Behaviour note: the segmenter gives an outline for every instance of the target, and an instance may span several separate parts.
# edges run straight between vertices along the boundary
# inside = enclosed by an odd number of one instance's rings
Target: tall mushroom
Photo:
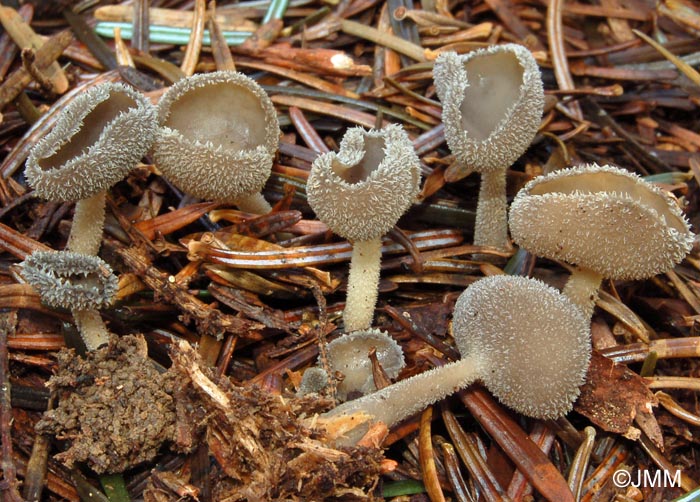
[[[449,181],[457,181],[474,170],[482,175],[474,232],[474,243],[504,250],[509,248],[507,231],[506,170],[528,148],[536,133],[541,119],[544,103],[542,80],[536,61],[525,47],[515,44],[504,44],[474,51],[464,55],[448,51],[440,54],[434,66],[433,74],[437,92],[443,106],[442,116],[447,144],[456,158],[456,164],[446,171],[445,178]]]
[[[409,378],[355,400],[347,402],[324,414],[322,419],[332,421],[338,417],[349,418],[358,417],[358,425],[341,442],[354,444],[365,430],[359,424],[364,415],[374,421],[381,421],[390,427],[420,410],[477,380],[481,380],[500,401],[519,412],[537,418],[557,418],[570,410],[584,380],[590,356],[590,335],[588,322],[577,307],[557,290],[537,280],[522,277],[502,275],[488,277],[475,282],[461,294],[454,308],[453,333],[462,356],[460,360]]]
[[[220,71],[181,79],[169,88],[158,104],[160,128],[153,150],[154,161],[165,177],[185,192],[200,198],[236,204],[241,210],[258,214],[266,214],[272,209],[260,192],[270,175],[274,156],[278,148],[280,132],[276,111],[269,97],[257,83],[243,74],[229,71]]]
[[[409,208],[418,193],[420,177],[420,164],[411,141],[401,126],[393,124],[379,130],[366,131],[360,127],[349,129],[342,139],[339,152],[330,152],[319,156],[313,163],[307,186],[308,201],[318,218],[337,234],[353,243],[346,305],[343,315],[346,332],[368,329],[371,325],[378,294],[381,251],[381,237],[394,226],[403,213]]]
[[[591,164],[563,170],[533,179],[516,195],[510,210],[510,228],[513,239],[521,247],[539,256],[562,261],[577,266],[564,288],[564,293],[578,304],[589,320],[593,311],[602,279],[629,280],[647,278],[670,270],[685,257],[692,248],[694,236],[676,201],[660,189],[628,171],[612,166]]]
[[[60,264],[67,266],[72,277],[80,273],[73,268],[82,263],[93,263],[88,259],[77,256],[94,257],[99,251],[104,223],[106,190],[127,175],[151,146],[155,137],[156,123],[156,110],[147,98],[129,87],[116,83],[105,83],[91,88],[79,95],[63,110],[54,127],[31,151],[27,161],[25,175],[38,196],[53,201],[77,201],[67,248],[73,254],[60,257],[37,256],[31,264],[40,268]],[[85,305],[70,308],[87,346],[91,350],[106,342],[108,333],[96,308]],[[99,265],[100,271],[111,273],[111,268]],[[29,273],[28,280],[32,277],[40,277]]]

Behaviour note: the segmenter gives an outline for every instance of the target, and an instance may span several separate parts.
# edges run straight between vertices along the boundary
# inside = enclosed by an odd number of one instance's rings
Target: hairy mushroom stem
[[[378,294],[378,286],[380,275],[381,247],[381,237],[372,239],[354,242],[351,259],[347,289],[347,296],[345,308],[343,312],[344,327],[347,332],[351,332],[368,329],[371,325]]]
[[[482,173],[476,215],[474,231],[474,244],[494,247],[500,250],[510,250],[507,227],[506,170],[490,170]]]
[[[480,378],[482,371],[476,358],[467,356],[438,368],[434,368],[407,379],[402,380],[375,392],[344,403],[324,414],[324,420],[343,415],[369,415],[372,421],[380,421],[391,428],[406,418],[445,398],[460,389],[465,388]],[[361,438],[368,428],[358,425],[338,441],[343,444],[356,444]]]
[[[106,191],[101,191],[90,197],[77,201],[75,207],[74,216],[67,245],[67,249],[71,251],[88,255],[97,255],[101,244],[105,215],[106,195]]]
[[[592,317],[601,284],[603,279],[603,275],[587,268],[577,267],[570,276],[563,290],[563,294],[569,298],[573,303],[580,307],[585,317],[590,320]]]
[[[98,310],[94,309],[72,309],[71,313],[78,328],[88,351],[93,351],[109,342],[110,333]]]

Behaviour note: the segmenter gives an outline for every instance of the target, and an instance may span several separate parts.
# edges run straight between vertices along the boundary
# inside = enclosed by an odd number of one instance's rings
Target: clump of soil
[[[153,459],[162,445],[174,437],[176,416],[173,396],[173,380],[169,374],[159,373],[147,354],[146,341],[140,336],[126,336],[119,338],[113,337],[108,345],[90,353],[84,358],[77,356],[73,350],[64,349],[58,353],[58,372],[48,381],[48,386],[57,391],[58,407],[47,412],[37,426],[38,433],[53,434],[59,439],[71,440],[70,448],[55,457],[70,467],[76,462],[85,462],[98,473],[123,471],[137,464]]]
[[[313,412],[314,405],[308,400],[270,394],[256,387],[236,387],[226,377],[218,377],[208,368],[202,366],[198,356],[186,342],[182,342],[174,349],[172,371],[181,373],[177,380],[190,382],[178,390],[178,409],[206,410],[206,439],[210,453],[217,462],[211,472],[212,499],[232,501],[373,500],[372,492],[378,481],[383,454],[380,448],[354,447],[334,448],[326,438],[323,430],[313,428],[300,418],[302,411]],[[183,490],[168,491],[163,485],[162,474],[144,494],[146,501],[178,500]],[[187,479],[180,479],[178,484],[185,486]]]

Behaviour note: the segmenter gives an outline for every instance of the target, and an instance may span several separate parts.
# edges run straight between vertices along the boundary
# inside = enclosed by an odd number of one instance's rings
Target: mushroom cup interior
[[[630,197],[643,205],[652,209],[663,218],[667,224],[682,234],[687,233],[687,226],[681,218],[670,210],[667,199],[636,178],[627,175],[608,172],[594,172],[592,173],[580,173],[568,176],[564,176],[534,184],[529,191],[530,195],[542,195],[550,193],[554,193],[567,195],[577,193],[587,194],[604,192],[622,194]]]
[[[265,144],[266,132],[266,114],[257,96],[246,88],[232,83],[223,82],[192,89],[181,96],[172,104],[169,115],[164,125],[177,131],[190,141],[208,142],[225,150],[247,150]]]
[[[384,158],[385,138],[366,135],[364,135],[364,155],[361,161],[354,165],[347,166],[335,159],[332,165],[332,169],[334,173],[346,182],[350,184],[356,184],[367,180],[371,174],[377,169]]]
[[[65,144],[60,147],[56,153],[37,162],[42,169],[47,170],[59,168],[70,160],[82,154],[99,139],[106,126],[120,114],[138,106],[135,100],[123,92],[111,91],[109,98],[100,103],[82,119],[83,126]]]
[[[460,106],[462,113],[462,126],[469,136],[478,141],[483,141],[492,135],[513,105],[520,99],[524,70],[514,53],[507,51],[472,58],[464,63],[464,67],[467,73],[468,85],[464,92],[464,97]]]

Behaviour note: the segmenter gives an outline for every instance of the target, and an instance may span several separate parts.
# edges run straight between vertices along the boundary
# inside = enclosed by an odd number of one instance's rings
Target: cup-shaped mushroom
[[[395,379],[400,371],[405,365],[402,349],[391,336],[385,332],[375,329],[357,331],[344,335],[330,342],[327,347],[329,366],[333,372],[339,372],[344,376],[337,386],[337,398],[342,401],[359,395],[363,395],[376,390],[373,376],[372,363],[368,353],[374,348],[376,352],[376,358],[388,378]]]
[[[156,110],[149,100],[131,88],[118,83],[105,83],[93,87],[75,97],[61,113],[54,128],[32,149],[27,160],[25,174],[29,183],[40,197],[53,201],[77,201],[68,247],[73,252],[96,255],[101,242],[104,219],[106,189],[126,176],[152,145],[157,127]]]
[[[53,128],[31,151],[27,160],[25,174],[29,183],[40,197],[54,201],[75,201],[92,197],[105,190],[125,177],[149,149],[154,141],[157,124],[155,108],[146,97],[129,87],[118,83],[105,83],[92,87],[75,97],[61,113]]]
[[[453,321],[453,333],[462,356],[460,360],[406,379],[355,400],[347,402],[324,414],[324,419],[345,415],[369,416],[373,421],[381,421],[390,427],[478,379],[506,405],[523,414],[537,418],[557,418],[570,410],[584,380],[590,357],[590,334],[588,322],[576,305],[557,290],[535,279],[504,275],[484,278],[472,284],[459,298],[455,306]],[[363,428],[357,427],[341,442],[352,443],[359,439]]]
[[[442,115],[447,143],[457,162],[444,173],[446,181],[457,181],[473,171],[481,172],[481,183],[474,229],[474,244],[492,246],[502,250],[509,249],[507,228],[506,170],[530,145],[539,126],[544,104],[543,85],[536,61],[525,47],[515,44],[505,44],[474,51],[464,55],[448,51],[439,55],[433,70],[435,85],[443,106]]]
[[[565,262],[577,266],[563,292],[580,306],[589,318],[592,313],[602,277],[618,280],[630,280],[648,278],[671,269],[685,257],[692,248],[694,236],[676,201],[663,191],[630,172],[613,166],[593,164],[559,171],[532,179],[516,196],[510,209],[510,228],[514,241],[520,246],[536,255]]]
[[[381,251],[381,237],[393,227],[405,211],[410,207],[418,193],[420,178],[420,162],[408,136],[401,126],[392,124],[380,130],[349,129],[342,139],[339,152],[330,152],[319,156],[313,163],[307,186],[308,201],[318,218],[337,234],[353,243],[353,249],[348,286],[348,294],[344,316],[346,332],[370,328],[377,297]]]
[[[270,211],[270,206],[259,193],[270,175],[274,156],[278,148],[280,132],[276,111],[270,98],[256,82],[243,74],[229,71],[219,71],[181,79],[169,88],[158,104],[160,128],[153,152],[154,160],[164,176],[182,190],[199,198],[237,204],[242,210],[262,214]]]
[[[117,290],[117,279],[109,265],[97,256],[89,255],[67,251],[35,251],[24,260],[22,274],[26,281],[39,292],[44,303],[51,307],[70,309],[88,349],[93,350],[107,342],[109,334],[97,310],[111,305]]]

